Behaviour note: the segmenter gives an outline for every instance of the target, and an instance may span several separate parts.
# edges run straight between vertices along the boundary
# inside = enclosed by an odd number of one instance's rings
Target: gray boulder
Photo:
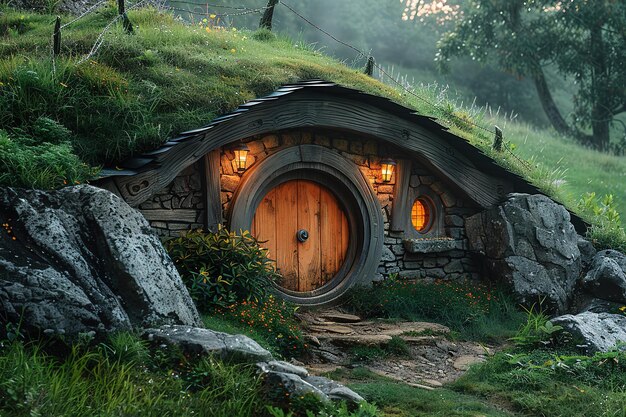
[[[594,313],[589,311],[575,315],[564,315],[550,320],[555,325],[560,325],[576,338],[582,340],[588,353],[601,352],[605,352],[615,348],[618,343],[626,343],[626,316],[616,314],[602,313]]]
[[[470,217],[466,221],[466,230],[471,250],[484,256],[487,267],[493,275],[503,278],[510,286],[522,304],[531,305],[541,300],[545,300],[544,308],[554,311],[564,312],[571,303],[575,286],[581,272],[581,256],[578,244],[579,238],[570,220],[569,211],[544,195],[511,194],[506,202],[501,205]]]
[[[234,335],[196,327],[175,325],[171,326],[167,325],[159,328],[146,329],[141,336],[154,344],[162,344],[179,347],[185,353],[193,355],[214,355],[222,359],[245,363],[251,363],[263,361],[271,361],[273,358],[270,352],[261,347],[258,343],[244,335]]]
[[[277,372],[288,373],[296,375],[303,378],[309,375],[308,371],[304,368],[284,361],[270,361],[269,363],[261,362],[257,363],[257,366],[262,373],[272,372]]]
[[[303,379],[308,383],[314,386],[327,395],[330,400],[339,402],[344,401],[349,404],[354,405],[365,400],[360,395],[341,384],[328,378],[317,376],[310,376]]]
[[[141,214],[110,192],[85,185],[50,192],[0,188],[0,221],[4,230],[0,231],[0,316],[15,323],[20,322],[24,331],[31,332],[43,331],[47,334],[64,334],[71,338],[81,333],[102,333],[165,324],[179,324],[198,325],[200,321],[197,311],[179,275],[161,243]]]
[[[578,242],[578,246],[581,256],[581,262],[583,270],[587,269],[592,265],[593,260],[597,253],[597,251],[591,242],[581,237],[580,236]]]
[[[288,404],[292,398],[308,395],[312,395],[320,401],[325,402],[330,401],[329,397],[318,388],[307,382],[301,377],[295,374],[282,372],[270,371],[262,374],[263,387],[267,398],[271,403],[277,405]]]
[[[626,255],[614,250],[604,250],[597,253],[593,260],[590,269],[587,273],[582,282],[584,289],[595,297],[605,300],[626,304]]]

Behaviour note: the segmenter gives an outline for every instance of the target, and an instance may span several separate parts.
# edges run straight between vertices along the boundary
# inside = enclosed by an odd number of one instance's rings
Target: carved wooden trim
[[[205,186],[203,187],[205,195],[206,219],[206,229],[215,232],[222,221],[221,189],[220,174],[220,158],[221,152],[219,148],[213,150],[205,155],[204,160],[204,176]]]
[[[456,150],[441,132],[433,132],[413,122],[375,107],[367,102],[315,93],[304,95],[294,95],[253,107],[243,113],[177,145],[169,151],[158,156],[157,161],[160,167],[133,177],[120,177],[115,180],[129,205],[136,206],[171,182],[180,171],[212,150],[244,138],[282,130],[321,126],[333,129],[339,129],[370,137],[375,137],[405,149],[414,156],[414,160],[427,167],[437,175],[445,179],[453,189],[480,206],[489,207],[499,202],[502,198],[496,191],[512,189],[512,184],[506,180],[494,177],[478,169],[467,156]],[[129,192],[123,193],[128,188]]]
[[[396,183],[394,188],[390,226],[390,230],[394,232],[403,232],[407,224],[406,219],[410,217],[409,188],[410,177],[411,177],[412,164],[410,160],[398,160],[396,167]]]

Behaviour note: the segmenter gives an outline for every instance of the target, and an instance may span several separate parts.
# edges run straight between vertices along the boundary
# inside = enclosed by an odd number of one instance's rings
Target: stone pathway
[[[446,326],[425,322],[406,322],[364,321],[360,317],[333,310],[302,313],[298,315],[303,325],[304,332],[312,348],[312,355],[307,361],[306,366],[312,373],[317,375],[329,372],[341,367],[351,367],[362,364],[355,363],[349,352],[356,346],[381,346],[389,343],[394,336],[403,339],[409,348],[409,354],[405,357],[392,357],[373,360],[362,365],[377,374],[425,389],[435,389],[460,377],[472,364],[484,361],[494,348],[473,342],[451,342],[447,337],[450,331]]]

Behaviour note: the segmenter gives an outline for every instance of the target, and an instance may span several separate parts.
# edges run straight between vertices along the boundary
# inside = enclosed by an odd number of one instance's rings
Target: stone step
[[[349,327],[345,326],[338,325],[334,324],[319,324],[311,325],[307,328],[312,331],[318,333],[326,333],[324,332],[339,334],[350,334],[355,333],[355,330]]]
[[[333,311],[328,311],[319,315],[320,318],[334,322],[341,323],[357,323],[363,321],[359,316]]]
[[[347,335],[323,333],[316,333],[311,335],[319,339],[321,341],[328,341],[331,343],[338,345],[346,345],[350,346],[355,345],[363,345],[374,346],[388,343],[392,338],[391,336],[382,334],[372,334],[368,335],[360,334],[351,334]]]

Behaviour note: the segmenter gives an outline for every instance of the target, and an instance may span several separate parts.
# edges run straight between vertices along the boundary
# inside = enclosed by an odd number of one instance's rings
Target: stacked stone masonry
[[[202,228],[204,227],[205,209],[203,183],[201,175],[202,169],[202,161],[198,161],[184,170],[164,189],[154,195],[148,200],[140,205],[139,209],[144,216],[148,220],[159,236],[164,237],[175,237],[188,230]]]
[[[355,163],[372,186],[382,206],[385,232],[383,253],[375,280],[396,276],[403,279],[478,279],[478,264],[465,249],[457,249],[436,253],[410,253],[405,250],[403,233],[390,231],[390,218],[392,210],[395,181],[395,173],[390,182],[382,182],[380,161],[382,155],[403,155],[402,151],[396,151],[388,144],[381,145],[377,140],[334,131],[316,131],[306,130],[286,131],[248,139],[244,141],[250,150],[247,160],[248,167],[285,148],[302,144],[316,144],[333,150]],[[185,170],[165,189],[139,208],[161,236],[175,236],[185,230],[201,227],[205,216],[201,175],[203,167],[201,160]],[[479,211],[451,191],[430,172],[423,167],[413,165],[409,186],[413,188],[428,187],[440,200],[442,206],[440,212],[444,217],[444,227],[436,238],[453,239],[462,243],[462,247],[466,248],[465,218]],[[240,184],[243,173],[237,171],[232,150],[224,147],[221,151],[221,200],[224,225],[228,226],[228,213],[235,192]],[[164,210],[174,210],[185,215],[176,220],[170,215],[164,220],[157,217]]]

